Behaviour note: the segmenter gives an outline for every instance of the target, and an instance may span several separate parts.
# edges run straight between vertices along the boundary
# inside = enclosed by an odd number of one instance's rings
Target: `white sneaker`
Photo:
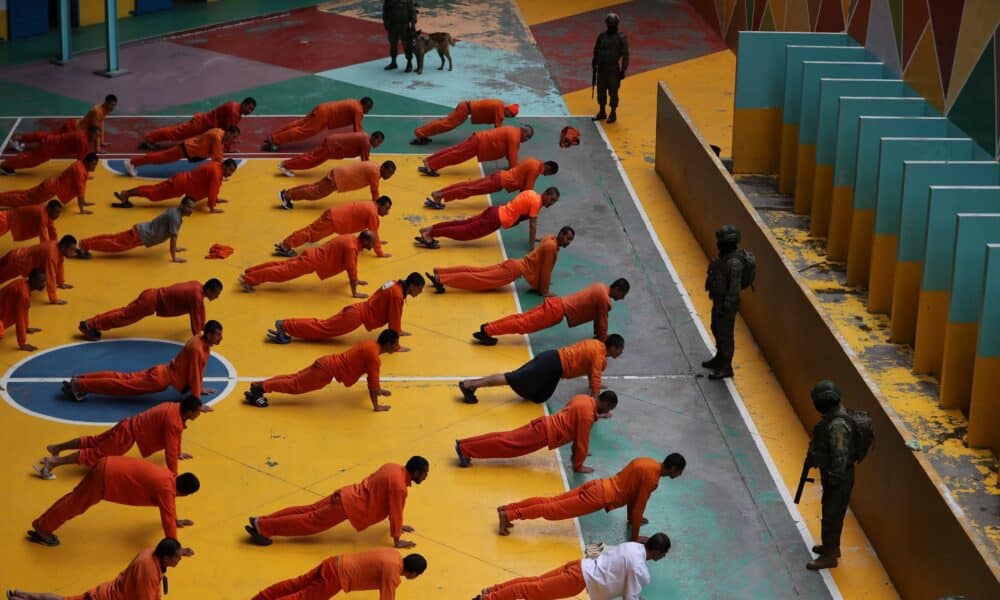
[[[41,465],[34,465],[33,468],[36,473],[41,479],[46,480],[53,480],[57,477],[48,469]]]
[[[22,152],[26,149],[24,143],[18,140],[12,140],[10,143],[11,147],[17,152]]]
[[[294,172],[290,170],[285,167],[283,161],[277,166],[280,172],[287,177],[294,177],[296,176]]]
[[[132,177],[137,177],[137,170],[130,159],[124,159],[124,166],[128,174]]]

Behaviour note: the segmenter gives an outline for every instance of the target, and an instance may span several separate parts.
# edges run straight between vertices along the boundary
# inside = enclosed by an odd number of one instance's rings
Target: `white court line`
[[[118,114],[105,116],[106,120],[141,118],[168,118],[187,119],[192,118],[193,114],[150,114],[128,115]],[[440,118],[448,113],[426,115],[379,114],[368,113],[364,117],[397,118]],[[591,118],[587,115],[535,115],[519,114],[517,119],[538,119]],[[240,119],[271,118],[302,118],[306,113],[298,114],[276,114],[244,115]],[[80,115],[23,115],[17,119],[63,119],[80,118]],[[447,109],[449,113],[451,109]]]
[[[623,166],[600,123],[595,123],[596,127],[607,147],[623,181],[640,215],[653,242],[666,266],[671,279],[679,292],[690,315],[706,347],[713,348],[711,340],[682,282],[662,244]],[[805,521],[784,485],[782,478],[740,395],[731,378],[726,378],[724,381],[759,453],[764,461],[776,487],[807,548],[811,549],[815,542],[805,523]],[[836,583],[828,570],[820,570],[820,574],[832,598],[839,600],[843,598]]]
[[[9,132],[0,146],[0,151],[4,150],[11,139],[18,126],[19,126],[22,119],[21,117],[17,117],[15,121]]]

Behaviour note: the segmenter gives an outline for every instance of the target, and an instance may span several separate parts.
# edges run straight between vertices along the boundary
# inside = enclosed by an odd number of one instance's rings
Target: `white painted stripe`
[[[802,516],[785,486],[781,476],[740,395],[731,378],[726,378],[725,383],[758,451],[765,463],[776,487],[807,548],[811,549],[815,542],[808,529]],[[667,269],[672,280],[679,292],[692,319],[707,349],[713,348],[710,336],[703,325],[694,306],[658,236],[621,162],[618,158],[601,124],[597,123],[597,129],[608,148],[630,195]],[[820,574],[831,596],[836,600],[842,600],[842,596],[836,583],[828,570],[821,570]]]
[[[133,115],[116,114],[106,116],[107,120],[141,118],[165,118],[190,119],[194,114],[143,114]],[[448,113],[452,109],[441,109],[446,111],[440,114],[424,115],[378,114],[366,114],[365,117],[395,118],[438,118]],[[587,115],[535,115],[519,114],[517,119],[548,119],[591,118]],[[273,118],[302,118],[304,114],[275,114],[245,115],[240,119]],[[20,119],[63,119],[80,118],[80,115],[23,115]]]
[[[13,135],[21,121],[19,116],[15,121],[13,125],[5,138],[2,144],[0,144],[0,151],[5,150],[7,145],[11,139]]]

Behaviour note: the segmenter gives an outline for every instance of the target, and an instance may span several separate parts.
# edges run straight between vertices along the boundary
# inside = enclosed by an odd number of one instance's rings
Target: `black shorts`
[[[554,392],[562,376],[562,364],[557,350],[549,350],[539,354],[527,363],[516,370],[505,374],[505,378],[508,384],[519,396],[537,403],[542,403],[548,400]]]

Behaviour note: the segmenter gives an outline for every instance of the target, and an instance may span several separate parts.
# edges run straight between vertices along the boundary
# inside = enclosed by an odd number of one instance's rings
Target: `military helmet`
[[[739,243],[741,239],[741,232],[735,225],[727,224],[718,229],[715,233],[716,238],[718,242]]]
[[[619,24],[620,20],[619,15],[613,12],[606,14],[605,23],[609,25],[612,24]]]
[[[841,393],[836,383],[830,380],[822,380],[815,385],[811,391],[811,397],[815,400],[830,402],[835,404],[840,402],[841,397]]]

